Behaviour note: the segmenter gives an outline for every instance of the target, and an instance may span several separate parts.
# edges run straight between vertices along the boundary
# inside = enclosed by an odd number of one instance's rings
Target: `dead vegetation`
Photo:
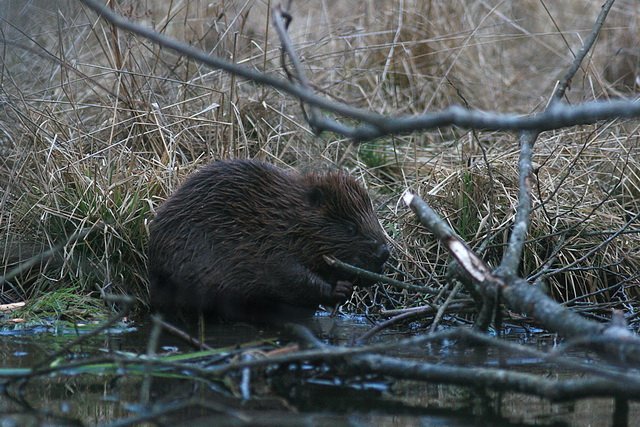
[[[109,291],[135,294],[143,304],[147,301],[144,256],[148,222],[157,206],[189,172],[215,158],[254,157],[293,167],[330,163],[351,169],[377,197],[380,215],[395,248],[391,270],[398,279],[442,287],[449,256],[398,201],[406,186],[419,192],[492,265],[499,263],[513,217],[518,185],[518,144],[512,133],[470,132],[455,128],[382,139],[356,146],[336,135],[312,136],[294,98],[201,65],[105,24],[75,2],[7,2],[0,5],[2,37],[0,80],[0,231],[4,274],[32,255],[65,242],[80,229],[92,230],[31,270],[3,284],[2,302],[29,300],[53,289],[70,288],[83,295]],[[600,5],[575,1],[546,4],[531,0],[509,3],[484,1],[422,2],[408,0],[397,2],[356,1],[295,3],[291,33],[315,89],[339,100],[385,114],[405,114],[439,110],[455,102],[472,108],[526,113],[543,110],[556,82],[591,27]],[[597,315],[619,308],[632,315],[638,311],[640,256],[639,223],[635,222],[611,239],[640,209],[640,166],[638,121],[616,121],[547,132],[539,137],[535,157],[534,215],[522,266],[523,277],[543,278],[555,298]],[[268,3],[206,2],[193,0],[147,10],[140,2],[121,2],[118,12],[221,57],[281,76],[279,42],[268,25]],[[566,101],[576,102],[637,93],[640,86],[640,11],[632,0],[617,2],[594,52],[573,81]],[[388,287],[354,296],[352,308],[373,313],[381,309],[423,304],[426,297]]]

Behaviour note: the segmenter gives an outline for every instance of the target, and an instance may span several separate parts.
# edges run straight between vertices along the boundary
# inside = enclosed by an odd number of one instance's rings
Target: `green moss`
[[[75,322],[88,319],[99,319],[107,317],[110,311],[102,300],[92,295],[86,295],[76,287],[67,287],[46,292],[42,292],[32,297],[24,307],[12,313],[12,318],[20,318],[27,319],[30,325],[42,324],[45,320],[50,321],[60,321]]]

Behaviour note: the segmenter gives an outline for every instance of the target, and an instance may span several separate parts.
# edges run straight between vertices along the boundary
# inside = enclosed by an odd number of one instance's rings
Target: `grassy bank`
[[[389,138],[356,147],[338,135],[312,136],[295,99],[202,65],[109,26],[74,1],[8,2],[1,4],[3,38],[0,75],[0,233],[4,274],[31,257],[57,246],[61,249],[3,284],[2,302],[41,301],[51,293],[99,297],[104,292],[135,294],[143,311],[148,297],[145,266],[145,243],[155,209],[191,171],[217,158],[260,158],[287,168],[318,167],[329,164],[347,168],[370,188],[394,249],[390,272],[396,277],[440,287],[445,283],[447,255],[398,200],[407,186],[421,193],[492,266],[499,262],[517,202],[517,141],[513,134],[446,129]],[[316,89],[328,97],[386,114],[411,114],[437,110],[455,103],[473,108],[526,113],[541,110],[599,11],[599,4],[575,0],[550,5],[530,0],[506,4],[480,1],[428,2],[409,1],[319,2],[293,10],[292,36]],[[597,313],[607,313],[608,308],[638,309],[640,258],[640,225],[636,222],[615,238],[611,238],[640,208],[639,122],[618,121],[543,133],[535,150],[534,209],[531,232],[522,267],[524,276],[543,277],[554,297]],[[267,2],[247,6],[244,2],[177,1],[172,7],[125,1],[117,11],[220,57],[283,77],[278,41],[268,23]],[[632,0],[617,2],[593,54],[573,82],[566,101],[570,103],[638,94],[640,13]],[[422,303],[426,297],[382,287],[354,296],[353,308],[372,311]],[[42,308],[43,313],[61,313],[64,309]]]

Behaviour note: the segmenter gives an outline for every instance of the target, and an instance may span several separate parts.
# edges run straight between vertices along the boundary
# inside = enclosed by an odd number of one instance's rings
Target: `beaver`
[[[215,161],[190,176],[158,209],[155,219],[151,222],[148,261],[151,303],[156,311],[168,314],[192,315],[202,313],[207,317],[235,321],[280,322],[312,316],[320,305],[335,306],[345,302],[352,294],[353,285],[368,286],[372,283],[329,266],[322,256],[330,256],[373,272],[381,272],[390,254],[385,235],[375,214],[368,194],[352,176],[340,171],[300,173],[289,172],[267,163],[251,160]]]

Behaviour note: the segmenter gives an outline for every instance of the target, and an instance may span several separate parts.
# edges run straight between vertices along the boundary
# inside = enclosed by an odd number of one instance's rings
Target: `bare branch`
[[[512,310],[532,317],[547,329],[555,332],[564,337],[570,338],[580,336],[622,338],[617,344],[624,345],[640,346],[640,338],[628,331],[624,326],[599,323],[585,318],[576,313],[569,310],[557,303],[535,286],[531,285],[523,279],[512,276],[495,275],[490,269],[455,233],[444,220],[439,217],[431,207],[419,197],[407,192],[404,197],[405,202],[414,212],[423,225],[429,228],[448,249],[468,275],[477,283],[481,283],[480,290],[484,295],[491,296],[500,290],[506,305]],[[621,351],[618,356],[636,358],[640,357],[636,352],[626,351],[623,356]]]
[[[504,253],[500,268],[500,274],[515,275],[520,263],[529,226],[531,209],[532,167],[531,161],[533,152],[533,147],[542,129],[536,129],[528,132],[521,132],[520,137],[519,182],[519,201],[512,231],[507,248]],[[598,36],[606,18],[615,0],[608,0],[603,6],[591,32],[551,97],[549,105],[543,114],[553,111],[558,107],[567,107],[559,102],[564,95],[570,83],[586,55],[590,51]]]
[[[569,86],[573,78],[580,67],[584,59],[593,46],[599,35],[602,27],[610,10],[612,7],[615,0],[607,0],[603,5],[592,30],[579,51],[571,65],[563,77],[552,96],[551,102],[555,103],[561,100]]]
[[[246,79],[273,87],[296,97],[308,104],[350,119],[361,121],[361,125],[353,127],[318,116],[317,127],[321,130],[329,130],[340,133],[357,141],[365,141],[392,134],[399,134],[451,126],[473,129],[514,131],[529,130],[538,132],[583,124],[590,124],[600,120],[608,120],[640,117],[640,102],[632,99],[623,99],[611,101],[593,101],[573,106],[557,103],[541,113],[525,115],[468,110],[455,104],[442,111],[414,116],[404,116],[388,117],[318,96],[306,88],[283,79],[274,77],[247,67],[232,63],[206,53],[194,47],[161,34],[131,21],[115,13],[97,0],[80,0],[86,5],[112,24],[148,39],[159,45],[194,59],[213,68],[223,70]]]
[[[353,274],[361,278],[367,279],[374,282],[382,282],[400,289],[404,289],[423,294],[438,295],[441,290],[434,288],[424,285],[416,285],[402,282],[391,278],[384,275],[378,274],[350,265],[332,257],[322,256],[328,265]]]
[[[311,91],[311,86],[309,81],[305,74],[301,63],[298,57],[295,53],[292,42],[288,36],[287,30],[288,24],[291,20],[291,16],[283,10],[280,5],[278,5],[272,9],[272,19],[277,32],[282,43],[283,55],[283,67],[286,69],[284,62],[284,52],[288,55],[295,71],[295,76],[293,76],[287,73],[290,79],[296,78],[301,86],[307,90]],[[316,125],[319,115],[317,108],[313,107],[310,109],[311,115],[307,120],[313,129],[317,131]],[[303,112],[305,111],[303,103],[302,108]],[[287,19],[286,23],[283,18]]]
[[[376,373],[397,378],[452,384],[467,386],[471,384],[475,387],[489,387],[495,389],[521,392],[547,398],[554,401],[599,396],[613,396],[628,397],[636,393],[640,392],[640,388],[628,387],[623,384],[600,379],[551,380],[522,373],[499,369],[476,367],[449,366],[372,354],[366,354],[348,360],[347,364],[367,373]]]
[[[407,206],[411,207],[421,223],[434,233],[439,240],[448,248],[452,255],[470,277],[477,282],[492,281],[497,282],[500,280],[492,274],[489,268],[466,244],[432,208],[418,196],[406,191],[403,196],[403,200]]]
[[[504,252],[500,267],[500,274],[507,276],[514,276],[518,269],[524,248],[524,246],[528,233],[532,203],[531,198],[531,192],[533,176],[532,171],[532,163],[533,145],[539,134],[538,132],[522,132],[520,136],[519,177],[519,185],[518,204],[516,209],[516,213],[508,244]]]

